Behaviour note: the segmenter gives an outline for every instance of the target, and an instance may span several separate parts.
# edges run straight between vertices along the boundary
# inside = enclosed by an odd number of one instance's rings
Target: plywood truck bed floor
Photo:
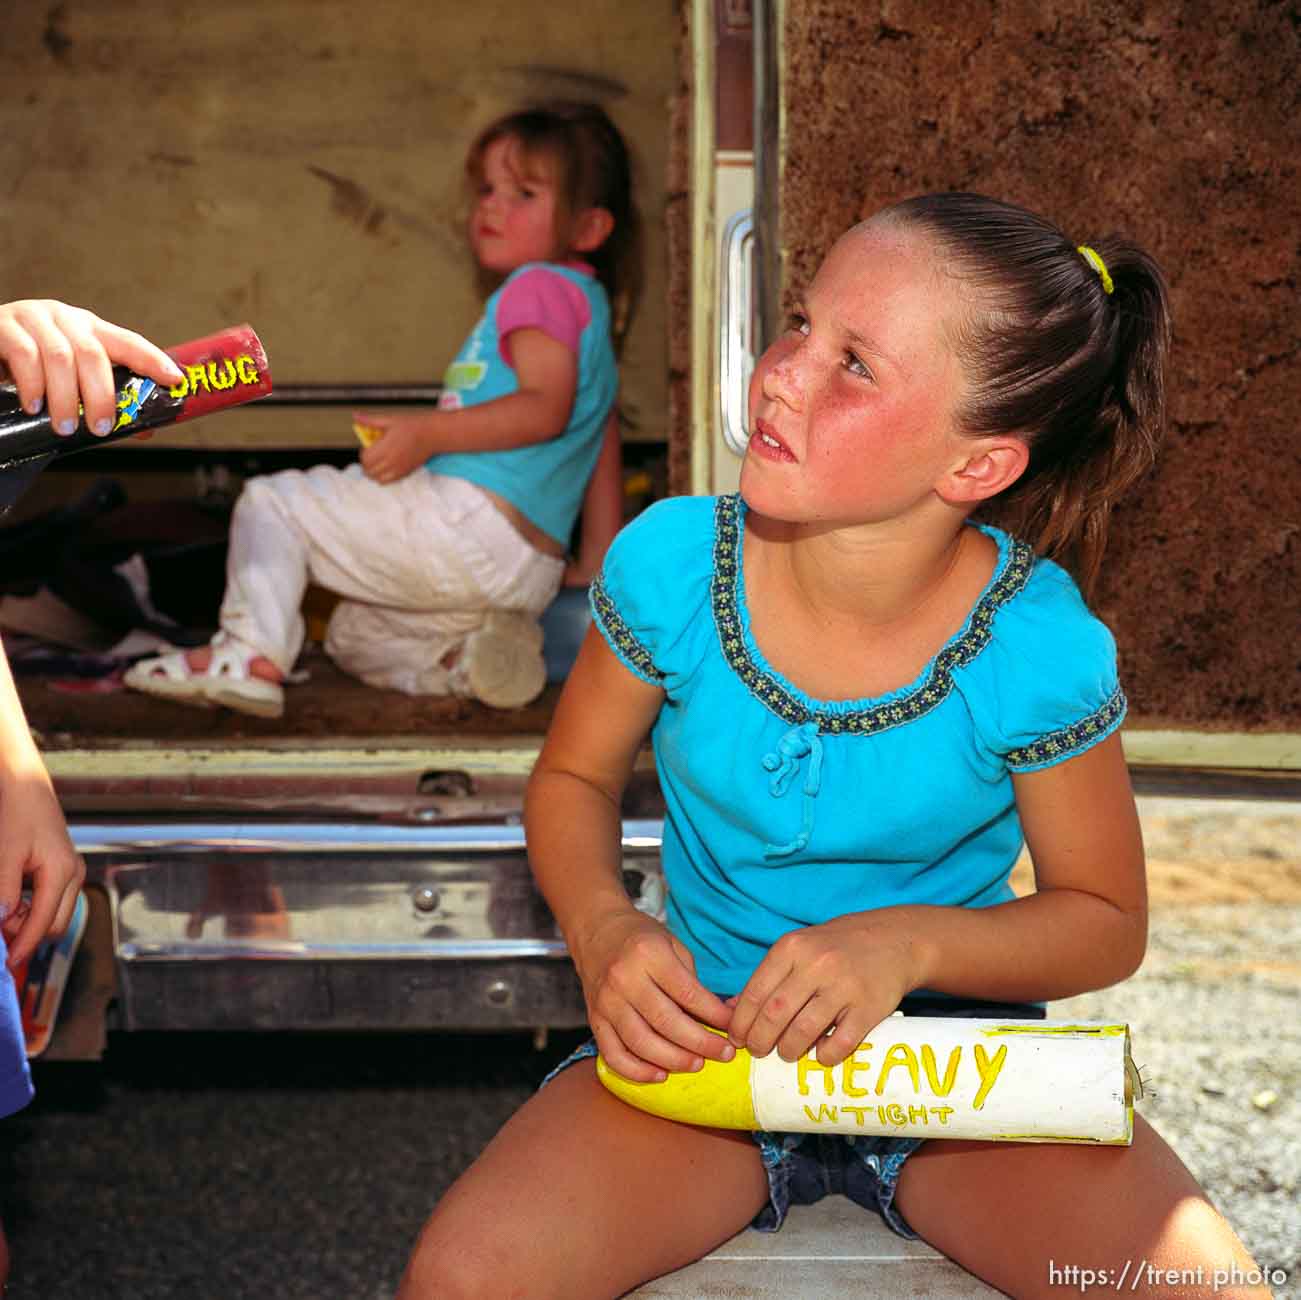
[[[415,697],[371,687],[340,671],[321,651],[312,648],[299,663],[311,674],[306,682],[286,688],[286,715],[278,720],[261,719],[223,709],[202,709],[156,699],[131,690],[66,692],[55,688],[49,679],[37,676],[19,677],[19,691],[30,724],[46,752],[125,742],[135,746],[152,741],[169,746],[236,742],[287,741],[356,743],[372,739],[440,740],[471,737],[480,740],[545,732],[561,688],[551,685],[531,706],[499,711],[471,701],[440,697]]]

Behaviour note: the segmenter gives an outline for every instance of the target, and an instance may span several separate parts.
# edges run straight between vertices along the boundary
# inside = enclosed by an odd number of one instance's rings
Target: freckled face
[[[845,526],[894,519],[921,508],[944,473],[965,458],[954,416],[964,383],[958,360],[944,336],[944,322],[956,317],[963,304],[954,283],[936,272],[936,253],[922,234],[883,221],[857,226],[840,239],[824,261],[786,330],[759,360],[749,388],[750,439],[741,475],[741,491],[750,508],[779,520]]]
[[[524,158],[517,140],[507,137],[494,140],[483,153],[480,188],[469,222],[469,243],[481,267],[504,275],[531,261],[549,261],[562,259],[565,253],[557,234],[557,195],[554,179],[543,169]]]

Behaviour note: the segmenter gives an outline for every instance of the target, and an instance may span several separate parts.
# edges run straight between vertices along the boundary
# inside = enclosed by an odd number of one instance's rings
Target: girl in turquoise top
[[[751,436],[737,497],[663,501],[616,538],[592,597],[595,619],[530,782],[525,814],[531,862],[576,962],[596,1044],[612,1069],[645,1082],[748,1051],[837,1065],[891,1011],[1042,1015],[1041,1003],[1121,981],[1139,966],[1147,939],[1143,847],[1118,729],[1125,710],[1112,641],[1055,557],[1092,582],[1114,500],[1151,463],[1162,420],[1168,320],[1164,280],[1149,256],[1116,236],[1083,248],[1033,213],[980,196],[946,193],[902,202],[849,231],[832,248],[782,335],[758,362],[748,395]],[[1168,1147],[1139,1117],[1128,1149],[725,1133],[655,1119],[606,1094],[585,1049],[512,1119],[434,1211],[409,1266],[402,1296],[612,1296],[703,1256],[746,1224],[775,1228],[788,1206],[838,1188],[1016,1297],[1051,1292],[1050,1260],[1116,1271],[1144,1260],[1133,1294],[1162,1289],[1154,1270],[1182,1269],[1183,1295],[1211,1295],[1212,1270],[1253,1267],[1242,1246]],[[666,800],[667,925],[633,908],[621,884],[620,796],[649,731]],[[1016,899],[1006,883],[1024,838],[1035,864],[1036,893]],[[970,523],[974,510],[997,500],[1010,532]]]

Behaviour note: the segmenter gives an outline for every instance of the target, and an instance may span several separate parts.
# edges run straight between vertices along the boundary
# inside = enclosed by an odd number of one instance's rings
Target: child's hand
[[[729,1060],[736,1054],[727,1039],[702,1028],[701,1021],[726,1029],[730,1015],[729,1007],[697,981],[690,952],[659,922],[629,907],[602,920],[580,941],[570,941],[574,959],[583,986],[592,1031],[606,1063],[623,1077],[638,1082],[662,1081],[670,1071],[685,1072],[701,1069],[705,1057],[720,1061]]]
[[[61,933],[69,923],[85,873],[84,864],[71,843],[60,807],[44,770],[36,767],[7,775],[0,787],[0,925],[9,949],[8,966],[15,968],[30,955],[48,933]],[[30,909],[20,901],[24,881],[32,888]]]
[[[383,435],[383,431],[376,426],[363,423],[359,420],[354,420],[353,430],[363,448],[369,447]]]
[[[915,963],[909,935],[899,922],[891,923],[888,911],[848,914],[825,923],[789,932],[773,945],[735,1002],[729,1033],[731,1042],[763,1057],[776,1048],[781,1059],[795,1061],[817,1044],[817,1061],[826,1066],[838,1065],[917,985],[914,977]]]
[[[359,457],[364,472],[376,482],[386,484],[400,480],[424,463],[435,452],[429,437],[430,411],[410,415],[358,412],[354,416],[354,428],[365,429],[372,439],[365,443]]]
[[[69,436],[80,420],[79,402],[84,406],[86,425],[101,437],[112,430],[116,413],[116,393],[111,366],[118,363],[167,385],[180,383],[184,377],[174,361],[144,337],[102,319],[87,310],[52,300],[25,300],[0,305],[0,371],[9,371],[24,409],[35,414],[46,401],[55,431]]]

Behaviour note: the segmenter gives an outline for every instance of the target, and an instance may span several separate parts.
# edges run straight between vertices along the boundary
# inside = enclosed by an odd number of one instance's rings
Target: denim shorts
[[[907,1158],[923,1144],[924,1139],[880,1136],[824,1135],[810,1133],[753,1131],[751,1137],[759,1149],[768,1180],[769,1199],[749,1225],[761,1232],[775,1232],[782,1226],[791,1205],[810,1205],[833,1193],[843,1194],[856,1204],[880,1215],[889,1228],[902,1237],[916,1240],[917,1236],[894,1206],[899,1178]],[[1044,1019],[1045,1007],[1031,1004],[976,1003],[954,998],[910,997],[900,1006],[906,1015],[1001,1019]],[[541,1086],[576,1062],[597,1056],[595,1040],[586,1041],[546,1076]]]

